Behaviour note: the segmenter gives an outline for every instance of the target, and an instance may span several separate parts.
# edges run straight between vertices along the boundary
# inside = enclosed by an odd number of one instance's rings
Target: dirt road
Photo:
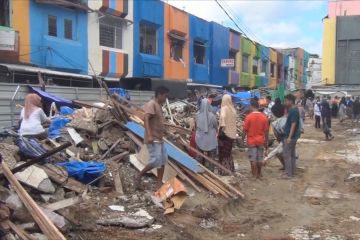
[[[281,180],[280,164],[277,159],[272,159],[270,163],[264,170],[262,180],[253,181],[250,176],[249,164],[245,152],[235,152],[239,186],[246,194],[246,199],[241,201],[227,200],[205,193],[197,194],[189,198],[184,206],[172,216],[163,216],[161,209],[150,207],[150,212],[156,216],[156,222],[163,227],[155,230],[127,230],[116,228],[102,228],[91,234],[83,234],[90,239],[98,239],[106,236],[106,239],[265,239],[280,239],[291,236],[297,239],[360,239],[360,180],[347,180],[350,174],[360,173],[359,157],[360,153],[360,136],[354,135],[351,129],[351,124],[339,125],[335,119],[333,130],[336,137],[334,141],[324,142],[324,136],[320,130],[315,130],[309,119],[305,126],[305,132],[298,146],[299,157],[297,175],[293,180]]]

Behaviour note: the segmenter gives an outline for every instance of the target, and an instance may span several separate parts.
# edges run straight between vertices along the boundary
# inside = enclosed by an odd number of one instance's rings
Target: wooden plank
[[[201,192],[202,192],[200,188],[185,174],[182,171],[176,164],[170,161],[168,163],[178,174],[181,179],[189,183],[196,191]]]
[[[110,153],[111,153],[112,150],[120,143],[122,139],[121,138],[117,140],[105,153],[101,156],[100,160],[102,160]]]
[[[54,211],[68,207],[69,207],[78,203],[81,202],[82,198],[78,197],[72,197],[74,198],[70,198],[66,199],[56,202],[49,204],[45,206],[46,208],[51,210]]]
[[[70,150],[68,149],[65,150],[66,154],[67,154],[71,157],[75,157],[77,155]],[[59,147],[61,144],[58,143],[52,139],[48,138],[48,139],[55,147]]]
[[[115,190],[118,193],[122,195],[124,194],[123,188],[119,172],[119,165],[113,162],[109,164],[112,167],[111,174],[114,182]]]
[[[212,177],[213,177],[219,181],[222,185],[230,190],[235,193],[242,198],[245,198],[245,195],[235,188],[229,184],[228,184],[224,182],[215,174],[209,170],[205,167],[203,167],[206,172]]]
[[[125,151],[106,160],[106,162],[118,162],[122,160],[130,154],[128,151]]]
[[[205,171],[200,167],[200,164],[186,153],[171,143],[171,142],[164,138],[165,143],[165,147],[169,156],[170,157],[180,164],[184,166],[192,171],[196,173],[201,173]],[[128,122],[126,125],[127,128],[138,136],[142,138],[144,137],[144,127],[134,122]]]
[[[202,180],[202,181],[207,183],[211,188],[215,190],[223,196],[223,197],[228,198],[230,197],[221,189],[217,186],[207,179],[202,175],[201,174],[197,174],[198,178]]]
[[[2,161],[2,157],[0,154],[0,159],[3,172],[5,176],[13,188],[16,192],[23,203],[31,215],[42,231],[49,239],[60,240],[64,240],[66,239],[45,214],[21,185],[16,178],[12,173],[6,163]]]
[[[19,236],[21,240],[36,240],[36,238],[35,238],[29,234],[27,232],[16,225],[9,220],[5,220],[4,222],[12,229],[15,234]]]
[[[215,190],[216,189],[211,188],[208,183],[203,181],[202,179],[198,177],[199,175],[194,173],[189,170],[185,168],[182,169],[194,179],[200,183],[204,188],[210,191],[216,195],[220,193]]]
[[[136,145],[141,147],[143,144],[142,140],[133,133],[128,131],[125,132],[125,133]]]
[[[206,160],[212,164],[216,166],[227,173],[231,175],[233,175],[233,172],[232,172],[228,169],[223,166],[218,162],[210,158],[198,150],[198,149],[191,147],[189,143],[187,143],[184,139],[180,138],[180,144],[189,150],[196,152],[197,155],[199,155]]]
[[[215,180],[208,175],[204,173],[201,175],[205,178],[219,189],[225,193],[227,195],[231,197],[236,197],[237,195],[231,192],[227,189],[223,187],[220,183]]]

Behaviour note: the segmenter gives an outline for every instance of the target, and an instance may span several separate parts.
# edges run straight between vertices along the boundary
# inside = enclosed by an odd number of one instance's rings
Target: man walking
[[[315,128],[321,128],[321,114],[320,99],[321,98],[317,97],[314,106],[315,123]]]
[[[161,106],[165,103],[168,96],[169,91],[166,87],[160,86],[155,91],[155,99],[150,100],[144,107],[145,117],[144,115],[145,133],[144,142],[148,148],[149,156],[149,162],[139,174],[136,179],[139,186],[142,176],[147,172],[157,167],[157,187],[161,187],[164,171],[164,167],[166,163],[168,158],[166,150],[164,144],[163,139],[165,127],[164,126],[164,119]]]
[[[261,177],[261,169],[263,164],[264,156],[264,147],[267,151],[268,126],[268,119],[264,113],[259,112],[259,105],[256,100],[252,99],[250,108],[251,112],[250,114],[246,116],[244,126],[244,130],[247,134],[248,154],[251,166],[251,171],[254,178],[256,179]]]
[[[283,151],[283,155],[285,166],[285,172],[284,179],[288,179],[294,176],[295,172],[296,164],[296,144],[301,134],[300,123],[300,116],[298,108],[295,105],[295,101],[296,99],[294,95],[288,94],[285,98],[285,104],[288,109],[288,114],[287,119],[284,130]]]

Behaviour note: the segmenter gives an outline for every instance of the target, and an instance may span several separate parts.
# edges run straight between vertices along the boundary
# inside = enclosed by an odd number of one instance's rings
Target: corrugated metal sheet
[[[19,85],[20,87],[16,96],[13,101],[11,100],[16,90],[18,85],[14,84],[10,84],[0,83],[0,127],[9,127],[17,123],[19,119],[20,108],[16,108],[16,104],[23,105],[25,96],[28,92],[28,89],[26,85]],[[99,101],[104,98],[106,98],[106,94],[105,90],[96,88],[77,88],[69,87],[51,86],[47,86],[46,91],[54,95],[60,96],[70,100],[75,100],[75,99],[87,102],[94,102]],[[132,101],[134,103],[141,106],[154,96],[154,92],[148,91],[129,91],[129,94]]]

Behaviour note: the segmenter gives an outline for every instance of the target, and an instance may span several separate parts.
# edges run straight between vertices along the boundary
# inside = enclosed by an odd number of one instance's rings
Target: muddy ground
[[[220,197],[213,196],[205,192],[195,194],[190,190],[190,196],[183,207],[171,216],[163,216],[163,210],[156,207],[150,199],[153,183],[152,177],[146,178],[148,192],[135,192],[131,183],[125,186],[126,197],[120,198],[114,195],[95,192],[91,193],[92,200],[84,203],[71,211],[78,220],[82,222],[82,226],[71,231],[69,237],[73,239],[244,239],[280,239],[284,237],[291,236],[297,239],[360,239],[360,180],[347,180],[349,174],[360,173],[359,157],[360,153],[360,135],[354,134],[350,121],[340,125],[336,119],[333,125],[335,139],[330,142],[325,142],[323,133],[313,127],[311,119],[306,121],[305,128],[304,141],[298,144],[299,157],[297,175],[293,180],[281,180],[280,162],[273,158],[270,163],[263,171],[263,179],[255,181],[250,178],[249,165],[245,152],[235,151],[238,179],[241,189],[246,195],[245,200],[226,200]],[[158,229],[129,230],[118,227],[101,227],[94,224],[97,218],[111,214],[117,214],[107,209],[110,204],[126,205],[126,211],[131,211],[140,208],[146,209],[155,219],[155,224],[163,226]]]

